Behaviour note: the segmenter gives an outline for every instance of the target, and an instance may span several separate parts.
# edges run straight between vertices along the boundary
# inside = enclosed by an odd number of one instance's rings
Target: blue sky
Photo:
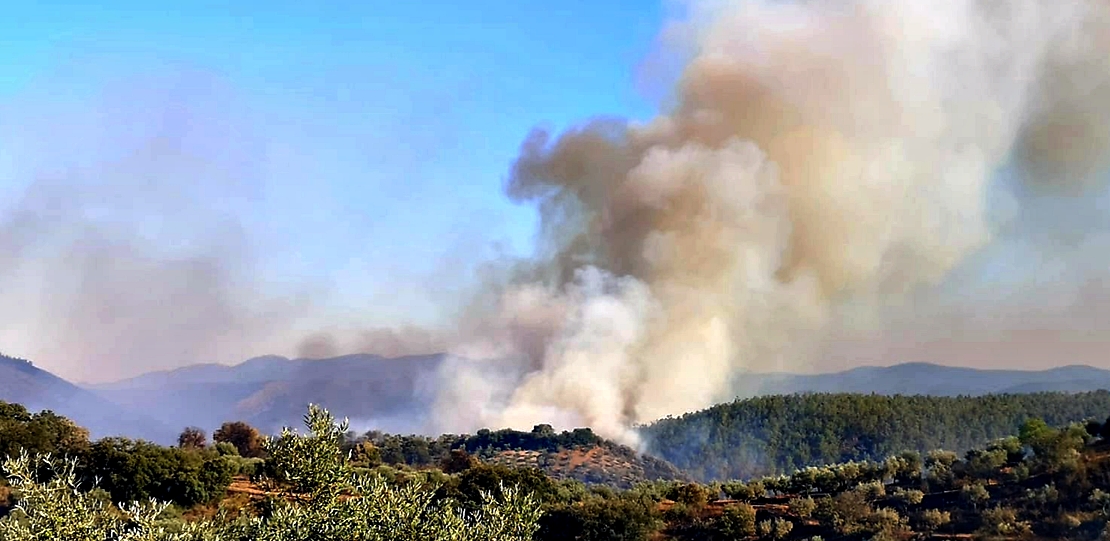
[[[263,196],[229,209],[243,220],[262,254],[263,271],[275,282],[328,278],[353,310],[373,301],[382,319],[412,315],[412,298],[396,295],[400,276],[418,282],[455,250],[475,250],[493,241],[505,241],[517,251],[528,249],[535,212],[508,202],[500,191],[504,176],[527,130],[538,124],[560,127],[601,113],[646,118],[652,109],[633,84],[636,67],[648,52],[661,23],[661,5],[627,0],[514,1],[336,2],[148,2],[119,0],[94,3],[50,1],[14,3],[0,20],[0,201],[12,200],[40,170],[86,155],[102,158],[136,134],[103,119],[122,109],[138,118],[145,114],[138,85],[186,82],[175,88],[200,104],[209,123],[250,137],[227,136],[236,146],[223,159],[239,164]]]
[[[115,173],[95,165],[128,155],[168,124],[182,133],[188,150],[214,163],[203,167],[193,163],[137,164],[160,172],[166,189],[139,201],[151,208],[102,194],[104,212],[167,247],[206,228],[207,207],[235,216],[245,227],[258,264],[256,275],[268,294],[284,296],[301,283],[327,287],[328,319],[367,327],[434,321],[440,299],[467,273],[461,264],[475,261],[496,242],[519,254],[528,251],[536,217],[533,209],[512,204],[502,195],[502,181],[525,135],[538,124],[556,129],[602,114],[648,119],[655,108],[636,85],[639,66],[650,53],[673,0],[458,1],[391,2],[185,1],[170,3],[111,0],[102,2],[16,1],[0,19],[0,224],[21,193],[41,174],[73,166],[91,168],[83,180],[96,182]],[[950,294],[957,298],[1004,298],[1033,284],[1059,282],[1071,259],[1105,270],[1105,244],[1087,243],[1086,234],[1110,231],[1106,216],[1110,195],[1086,203],[1030,210],[1018,241],[1049,233],[1067,235],[1031,245],[999,243],[957,270],[964,275]],[[1,303],[18,307],[16,317],[30,319],[37,300],[17,284],[9,283]],[[9,334],[33,343],[35,333],[14,329]],[[189,113],[173,117],[175,103],[185,103]],[[37,287],[50,294],[50,280],[40,277]],[[160,216],[179,214],[180,221],[160,223]]]

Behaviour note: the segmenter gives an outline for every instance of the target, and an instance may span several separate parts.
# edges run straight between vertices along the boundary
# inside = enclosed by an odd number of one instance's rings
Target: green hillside
[[[1103,540],[1110,537],[1110,426],[1096,421],[1053,428],[1040,419],[1027,419],[1013,435],[960,455],[947,451],[908,452],[878,460],[805,468],[788,475],[729,483],[645,482],[624,490],[586,486],[574,480],[555,480],[535,468],[482,464],[459,446],[435,469],[359,465],[367,457],[343,448],[346,428],[322,409],[309,410],[306,436],[289,433],[262,441],[260,462],[244,461],[230,444],[207,448],[202,433],[193,433],[174,449],[109,439],[89,443],[83,430],[51,414],[34,414],[8,403],[0,411],[0,436],[40,451],[47,449],[78,458],[72,469],[61,462],[19,458],[4,463],[9,488],[0,483],[0,541],[70,540],[75,541],[308,541],[471,541],[902,541],[936,539],[1038,540],[1042,539]],[[529,433],[482,434],[479,438],[543,449],[549,444],[588,445],[583,432],[555,434],[543,429]],[[166,503],[126,504],[155,498]],[[45,426],[69,435],[59,439]]]
[[[1013,433],[1029,418],[1040,418],[1055,426],[1093,418],[1104,419],[1110,411],[1110,391],[1097,391],[1076,394],[1052,393],[990,395],[973,397],[897,396],[842,394],[813,394],[761,397],[739,400],[675,418],[664,419],[643,428],[651,446],[650,451],[701,480],[739,479],[790,471],[806,466],[880,458],[905,450],[926,451],[938,448],[961,452]]]

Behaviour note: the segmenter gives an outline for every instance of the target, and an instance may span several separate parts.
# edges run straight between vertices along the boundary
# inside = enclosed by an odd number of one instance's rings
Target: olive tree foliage
[[[0,521],[0,541],[52,541],[62,539],[74,541],[168,541],[205,540],[203,536],[192,535],[193,532],[171,532],[155,524],[157,518],[169,504],[152,501],[126,504],[115,508],[101,493],[82,489],[76,474],[76,461],[71,459],[57,460],[48,455],[33,459],[25,452],[18,457],[5,460],[4,468],[8,481],[19,494],[19,498],[11,514]],[[38,481],[46,476],[49,481]]]
[[[263,513],[230,518],[222,513],[212,520],[172,524],[157,520],[168,505],[154,501],[114,506],[95,493],[79,486],[74,462],[63,462],[59,468],[49,456],[32,459],[26,454],[3,465],[19,497],[14,512],[0,522],[0,541],[211,541],[479,541],[523,541],[532,539],[541,514],[539,502],[529,493],[503,486],[498,499],[485,492],[478,509],[462,511],[451,500],[436,500],[436,487],[413,483],[397,486],[377,476],[354,473],[340,448],[347,422],[338,425],[325,409],[311,405],[304,421],[311,434],[301,436],[288,429],[264,442],[271,461],[268,466],[277,496]],[[39,476],[45,466],[53,473]]]
[[[435,502],[435,487],[425,487],[415,483],[396,487],[380,477],[353,473],[340,449],[348,423],[336,424],[327,410],[312,405],[304,420],[312,435],[302,437],[287,429],[280,437],[268,440],[264,446],[271,458],[276,481],[289,487],[289,498],[279,505],[269,517],[252,519],[247,526],[247,538],[261,541],[330,540],[364,539],[369,540],[491,540],[522,541],[531,539],[540,518],[539,502],[531,495],[512,488],[502,488],[500,501],[495,501],[489,493],[482,493],[483,506],[472,512],[461,511],[448,502]]]

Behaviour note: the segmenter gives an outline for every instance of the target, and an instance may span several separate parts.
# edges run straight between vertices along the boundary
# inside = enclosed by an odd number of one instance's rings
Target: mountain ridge
[[[94,393],[34,365],[31,361],[0,354],[0,401],[22,404],[30,410],[49,410],[67,417],[89,430],[91,437],[115,436],[123,425],[133,427],[153,441],[164,441],[175,434],[172,428],[150,417],[129,411]]]
[[[200,363],[174,369],[150,372],[117,381],[90,385],[76,385],[21,359],[0,356],[0,400],[24,403],[33,408],[53,410],[71,417],[98,434],[125,435],[167,443],[185,426],[198,426],[210,432],[226,421],[243,420],[266,432],[275,432],[284,426],[297,426],[305,403],[322,404],[338,414],[352,419],[355,428],[401,433],[412,433],[429,412],[429,388],[446,355],[440,353],[391,358],[369,354],[355,354],[321,359],[291,358],[275,355],[253,357],[235,365]],[[835,372],[804,374],[784,372],[745,372],[735,375],[731,399],[770,395],[838,392],[893,395],[972,396],[988,394],[1091,391],[1110,388],[1110,370],[1087,365],[1067,365],[1041,370],[985,369],[919,362],[880,366],[863,366]]]

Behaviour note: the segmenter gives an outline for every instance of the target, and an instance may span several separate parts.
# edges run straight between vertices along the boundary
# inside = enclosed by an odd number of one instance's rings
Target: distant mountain
[[[197,426],[211,431],[225,421],[243,420],[266,432],[275,433],[285,426],[299,427],[306,403],[315,403],[326,407],[338,416],[351,418],[353,425],[400,431],[411,430],[413,413],[424,411],[426,407],[417,397],[425,379],[438,368],[444,356],[434,355],[388,358],[374,355],[358,354],[325,359],[292,359],[276,356],[257,357],[233,366],[211,364],[193,365],[174,370],[149,373],[127,380],[88,387],[101,397],[129,410],[146,412],[173,427]]]
[[[1053,391],[1078,392],[1110,389],[1110,370],[1078,365],[1060,367],[1041,371],[1007,370],[990,370],[945,366],[927,363],[908,363],[885,367],[862,367],[834,373],[807,375],[780,373],[747,373],[736,377],[734,388],[736,396],[742,398],[765,395],[823,392],[877,394],[893,395],[976,396],[987,394],[1049,392]]]
[[[266,432],[277,432],[284,426],[300,426],[305,406],[310,402],[323,405],[340,417],[349,417],[355,430],[375,429],[396,433],[414,432],[428,411],[428,377],[436,371],[445,357],[441,354],[395,358],[358,354],[325,359],[291,359],[274,355],[254,358],[237,365],[199,364],[173,370],[147,373],[127,380],[87,387],[100,397],[124,409],[155,418],[178,431],[187,426],[198,426],[210,431],[229,420],[243,420]],[[1041,371],[985,370],[920,363],[909,363],[887,367],[863,367],[835,373],[808,375],[781,373],[747,373],[736,376],[733,395],[738,398],[766,395],[824,392],[949,396],[1052,391],[1078,392],[1110,388],[1110,371],[1086,366],[1068,366]],[[129,434],[148,437],[143,431]]]
[[[90,435],[95,438],[112,435],[135,434],[160,443],[168,443],[174,440],[178,432],[148,416],[135,414],[91,392],[37,367],[27,360],[0,355],[0,401],[23,404],[30,411],[50,410],[69,418],[90,431]]]
[[[305,360],[293,360],[280,356],[272,355],[249,359],[237,365],[228,365],[211,363],[191,365],[171,370],[158,371],[146,373],[139,376],[114,382],[88,385],[89,389],[109,391],[162,387],[169,385],[206,384],[255,383],[291,378],[309,361]]]

